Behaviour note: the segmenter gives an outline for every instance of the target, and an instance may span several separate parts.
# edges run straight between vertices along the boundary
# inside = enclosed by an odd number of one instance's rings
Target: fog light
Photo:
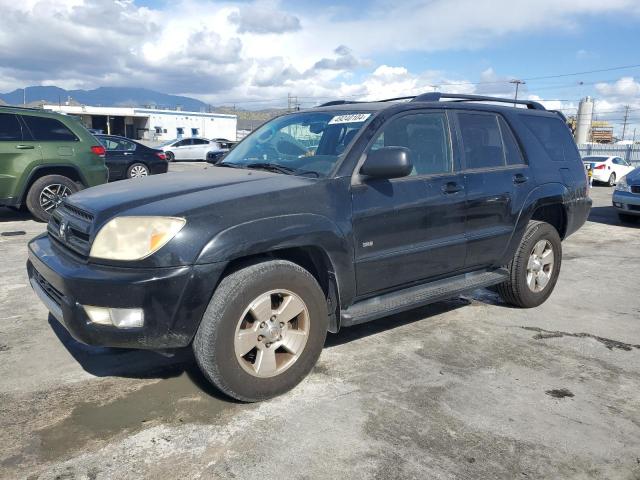
[[[144,323],[144,313],[142,309],[114,308],[90,306],[84,306],[84,308],[91,322],[96,324],[112,326],[123,329],[130,328],[142,327]]]

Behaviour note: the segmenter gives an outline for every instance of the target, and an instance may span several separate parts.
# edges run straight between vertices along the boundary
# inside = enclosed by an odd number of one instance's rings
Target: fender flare
[[[526,229],[528,223],[531,219],[534,213],[539,207],[543,207],[547,205],[554,205],[561,204],[566,213],[566,203],[570,193],[564,184],[554,182],[540,185],[531,190],[527,196],[520,211],[514,228],[502,258],[502,263],[506,264],[510,261],[518,246]]]
[[[343,233],[337,225],[328,218],[322,215],[305,213],[263,218],[235,225],[219,232],[204,246],[194,263],[201,264],[220,262],[228,262],[245,257],[271,253],[282,249],[312,247],[319,248],[329,260],[329,277],[334,281],[339,304],[344,306],[344,302],[350,302],[355,294],[355,275],[352,242],[348,236]]]

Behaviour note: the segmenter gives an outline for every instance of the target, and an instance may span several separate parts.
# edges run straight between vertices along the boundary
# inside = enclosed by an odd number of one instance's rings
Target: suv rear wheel
[[[284,393],[296,386],[311,370],[317,361],[325,341],[328,324],[327,303],[323,292],[314,277],[299,265],[283,260],[261,262],[239,270],[225,277],[216,290],[205,313],[193,343],[196,360],[204,374],[215,386],[228,395],[238,400],[250,402],[264,400]]]
[[[539,221],[530,221],[524,236],[517,251],[508,267],[509,273],[509,280],[497,286],[497,291],[506,302],[519,307],[530,308],[540,305],[550,296],[556,284],[560,271],[562,252],[561,240],[558,233],[554,227],[547,223]]]
[[[62,199],[80,190],[79,185],[67,177],[60,175],[46,175],[36,180],[31,186],[26,197],[26,204],[28,209],[35,218],[47,223],[51,215]]]

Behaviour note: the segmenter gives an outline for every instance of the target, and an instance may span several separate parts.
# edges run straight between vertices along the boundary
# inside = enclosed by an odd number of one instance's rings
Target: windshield
[[[271,120],[230,151],[219,165],[247,168],[270,168],[274,171],[318,177],[325,177],[332,171],[340,157],[365,123],[372,116],[372,112],[352,111],[333,111],[331,112],[310,112],[291,114]]]

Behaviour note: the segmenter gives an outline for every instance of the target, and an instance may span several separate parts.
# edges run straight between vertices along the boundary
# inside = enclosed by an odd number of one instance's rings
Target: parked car
[[[222,149],[230,150],[231,149],[237,144],[237,141],[233,141],[223,138],[215,138],[211,141],[213,141],[219,144]]]
[[[221,149],[220,145],[214,141],[203,138],[195,137],[189,138],[175,139],[159,147],[166,153],[167,161],[182,160],[194,160],[199,161],[206,160],[206,156],[209,151]]]
[[[219,150],[215,150],[207,152],[206,161],[211,164],[216,164],[220,162],[224,156],[229,150],[227,149],[223,149]]]
[[[47,221],[53,211],[63,198],[83,188],[101,184],[107,182],[107,170],[104,159],[106,150],[75,117],[37,109],[0,106],[0,205],[18,208],[25,206],[37,220]]]
[[[145,177],[149,175],[156,174],[166,173],[168,169],[168,165],[164,151],[148,147],[140,143],[124,137],[112,135],[94,135],[106,149],[106,164],[109,169],[109,180],[111,181],[124,179]]]
[[[616,209],[621,220],[627,222],[636,221],[640,216],[640,167],[633,170],[619,180],[615,188],[612,199],[613,205]]]
[[[619,157],[611,156],[585,156],[582,160],[585,165],[590,164],[592,169],[593,177],[593,181],[605,183],[609,186],[614,186],[617,180],[632,171],[634,167],[627,161]]]
[[[327,333],[492,285],[508,304],[526,308],[540,306],[552,293],[560,272],[563,240],[581,227],[591,207],[585,171],[568,127],[557,114],[532,101],[517,101],[528,108],[512,108],[513,100],[427,92],[402,102],[331,102],[321,107],[284,115],[266,123],[232,149],[216,168],[151,177],[134,189],[123,181],[76,194],[56,210],[46,232],[29,242],[28,273],[32,287],[52,314],[80,341],[92,345],[163,350],[191,345],[203,374],[224,393],[243,401],[258,401],[284,393],[301,381],[317,362]],[[313,153],[299,147],[305,143],[319,145]]]

